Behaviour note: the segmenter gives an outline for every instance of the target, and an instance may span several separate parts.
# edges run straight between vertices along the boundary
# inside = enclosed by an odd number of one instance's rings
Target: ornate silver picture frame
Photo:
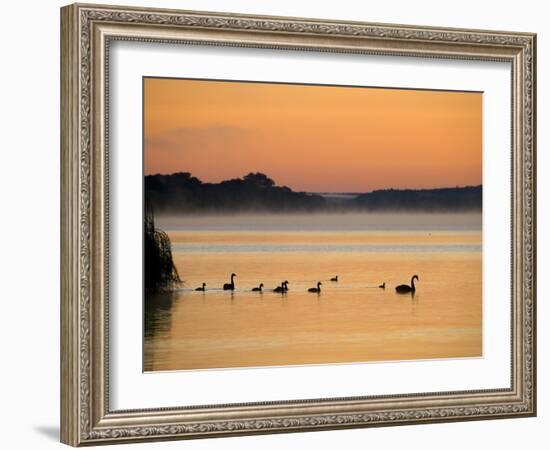
[[[536,61],[536,35],[529,33],[442,28],[230,14],[76,4],[61,8],[61,402],[61,441],[73,446],[270,433],[534,416],[536,412]],[[510,386],[506,388],[443,392],[409,393],[401,395],[363,396],[359,392],[354,397],[275,401],[199,406],[182,405],[174,408],[115,410],[110,406],[109,365],[109,242],[108,238],[109,186],[109,53],[112,42],[125,41],[342,53],[428,58],[508,62],[511,68],[511,149],[503,149],[503,157],[512,156],[511,191],[511,326]]]

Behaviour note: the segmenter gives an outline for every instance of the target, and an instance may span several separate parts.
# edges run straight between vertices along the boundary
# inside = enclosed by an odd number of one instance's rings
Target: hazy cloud
[[[215,125],[206,127],[183,127],[170,130],[159,135],[151,136],[145,138],[145,150],[171,150],[175,148],[179,150],[183,150],[187,147],[208,145],[219,142],[238,139],[244,136],[246,132],[244,129],[238,127],[222,125]]]

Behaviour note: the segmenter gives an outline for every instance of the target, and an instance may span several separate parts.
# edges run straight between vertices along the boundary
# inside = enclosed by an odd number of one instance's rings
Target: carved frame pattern
[[[62,441],[72,445],[99,444],[167,438],[184,438],[398,424],[529,416],[536,413],[535,266],[536,255],[535,168],[535,72],[536,36],[532,34],[357,23],[339,23],[330,21],[84,5],[72,5],[62,9],[62,340]],[[227,405],[215,405],[201,409],[211,416],[185,416],[195,408],[164,410],[113,412],[108,407],[107,334],[105,330],[108,312],[105,290],[108,274],[99,270],[103,278],[98,281],[97,266],[106,253],[102,232],[106,216],[97,210],[109,206],[99,186],[108,179],[98,173],[104,168],[104,160],[94,160],[98,148],[104,151],[108,127],[105,111],[98,111],[98,98],[104,95],[108,84],[98,80],[98,54],[108,62],[108,46],[111,39],[120,39],[305,50],[510,61],[513,67],[513,83],[512,154],[516,175],[513,179],[513,261],[518,272],[514,279],[522,282],[512,290],[516,302],[513,317],[512,386],[510,390],[481,391],[465,393],[431,393],[375,398],[327,399],[242,405],[244,417],[222,414]],[[365,400],[364,412],[342,408],[342,403],[357,401]],[[336,412],[319,412],[315,403],[325,406],[332,403]],[[163,34],[166,30],[175,35],[182,29],[190,36],[173,38]],[[114,34],[100,29],[103,24],[117,27]],[[103,133],[97,134],[98,120],[105,121]],[[434,406],[413,406],[424,399]],[[193,29],[201,30],[197,40],[193,38]],[[147,31],[160,30],[160,36]]]

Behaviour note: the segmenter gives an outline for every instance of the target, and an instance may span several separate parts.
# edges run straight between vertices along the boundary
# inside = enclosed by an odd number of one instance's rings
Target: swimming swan
[[[320,282],[319,283],[318,281],[316,289],[315,287],[311,288],[308,289],[308,292],[316,293],[320,293],[321,292],[321,288],[319,287],[323,284]]]
[[[396,292],[402,294],[410,293],[414,293],[416,290],[414,282],[416,278],[417,282],[419,280],[418,275],[413,275],[411,279],[411,286],[403,284],[404,285],[400,285],[395,288]]]
[[[234,277],[238,276],[234,273],[232,273],[231,276],[231,282],[229,283],[224,284],[223,287],[224,290],[235,290]]]

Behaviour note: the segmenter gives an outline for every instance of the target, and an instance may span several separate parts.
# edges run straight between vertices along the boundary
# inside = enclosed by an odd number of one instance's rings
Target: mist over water
[[[482,352],[482,218],[481,213],[370,213],[336,214],[218,214],[157,217],[157,226],[167,232],[171,240],[175,264],[184,282],[183,287],[174,293],[146,297],[144,365],[146,371],[331,363],[481,356]],[[413,273],[420,277],[415,296],[395,294],[395,285],[409,284]],[[234,271],[237,275],[234,292],[221,289]],[[285,280],[289,280],[289,290],[285,295],[272,291]],[[319,294],[307,292],[319,281],[323,283]],[[251,292],[261,282],[265,287],[263,293]],[[206,292],[195,291],[203,282],[207,285]],[[337,283],[329,280],[336,275],[340,278]],[[377,288],[386,282],[386,289]]]
[[[206,214],[172,215],[161,215],[156,219],[159,227],[166,230],[190,230],[194,229],[209,230],[274,230],[289,231],[293,230],[359,231],[414,230],[418,231],[447,230],[481,231],[482,217],[480,212],[442,213],[379,212],[349,212],[347,213],[311,213],[279,214],[274,213]]]

